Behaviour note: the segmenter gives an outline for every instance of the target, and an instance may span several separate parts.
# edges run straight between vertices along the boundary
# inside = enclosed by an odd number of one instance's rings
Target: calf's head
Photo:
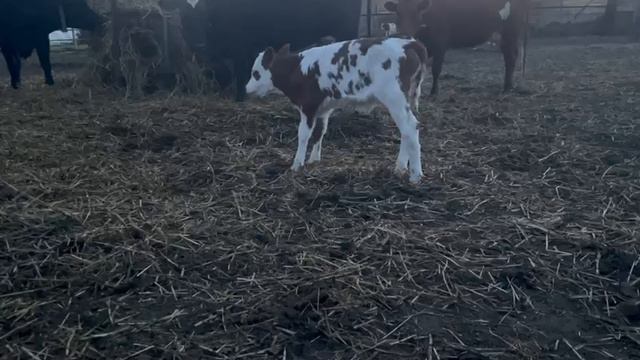
[[[254,95],[262,97],[274,92],[277,91],[273,81],[273,68],[278,59],[290,54],[288,43],[276,52],[271,46],[259,54],[255,60],[251,72],[251,77],[246,86],[246,91],[248,95]]]
[[[390,1],[385,3],[385,8],[389,11],[395,13],[397,17],[396,20],[397,32],[411,36],[416,36],[423,26],[423,16],[431,8],[431,0],[398,0],[398,2],[394,2]]]

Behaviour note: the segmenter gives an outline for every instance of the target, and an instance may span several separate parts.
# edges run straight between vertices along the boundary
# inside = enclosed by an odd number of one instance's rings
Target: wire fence
[[[543,28],[551,24],[555,25],[562,24],[568,25],[593,21],[599,18],[605,13],[606,5],[606,0],[542,0],[534,2],[535,6],[531,10],[530,22],[529,25],[533,28]],[[395,21],[395,14],[388,12],[375,0],[363,0],[363,12],[360,23],[360,34],[363,36],[380,36],[384,35],[384,31],[381,26],[385,23]],[[633,18],[639,16],[634,13],[633,0],[620,0],[618,6],[617,13],[618,20],[623,26],[629,26]]]

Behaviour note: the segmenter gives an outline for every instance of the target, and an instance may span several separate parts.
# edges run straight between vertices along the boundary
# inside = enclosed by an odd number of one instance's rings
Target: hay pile
[[[95,60],[91,72],[91,79],[113,87],[126,89],[126,98],[139,97],[144,94],[163,89],[193,93],[202,93],[213,89],[214,85],[210,77],[204,76],[204,69],[196,60],[183,35],[181,17],[178,10],[169,10],[161,7],[158,0],[113,1],[101,0],[93,0],[90,5],[108,19],[105,31],[100,37],[91,42],[92,53]]]
[[[562,46],[531,44],[528,83],[532,91],[501,96],[502,67],[498,53],[451,51],[443,78],[441,98],[423,102],[420,118],[427,131],[421,131],[426,177],[423,185],[413,187],[390,173],[398,148],[398,132],[388,117],[335,116],[325,139],[322,162],[295,176],[288,171],[296,145],[298,115],[285,101],[235,103],[204,96],[153,96],[131,103],[101,89],[77,87],[35,87],[29,91],[2,93],[0,103],[0,359],[150,359],[327,360],[332,359],[483,360],[640,360],[640,95],[639,44],[596,44],[588,46],[573,38]]]

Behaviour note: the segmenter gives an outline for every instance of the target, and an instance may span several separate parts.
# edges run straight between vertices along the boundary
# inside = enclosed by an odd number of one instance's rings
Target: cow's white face
[[[274,56],[274,51],[270,48],[259,54],[255,61],[251,71],[251,78],[246,87],[247,94],[263,97],[276,90],[273,83],[272,74],[270,68],[273,62]]]

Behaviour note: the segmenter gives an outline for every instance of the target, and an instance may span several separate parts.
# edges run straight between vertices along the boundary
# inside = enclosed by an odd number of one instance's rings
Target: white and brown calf
[[[401,133],[400,149],[396,164],[396,172],[403,173],[409,170],[410,182],[417,183],[422,178],[421,149],[416,114],[421,88],[426,72],[427,51],[419,41],[407,38],[381,38],[377,39],[361,39],[335,43],[306,50],[299,53],[291,53],[287,44],[279,51],[269,48],[258,55],[252,69],[252,76],[246,87],[248,94],[263,96],[275,91],[283,92],[300,112],[301,119],[298,132],[298,147],[292,168],[295,172],[304,166],[307,148],[310,142],[313,148],[308,163],[318,162],[321,158],[322,140],[327,130],[329,117],[336,109],[354,105],[358,108],[382,105],[387,109]]]

